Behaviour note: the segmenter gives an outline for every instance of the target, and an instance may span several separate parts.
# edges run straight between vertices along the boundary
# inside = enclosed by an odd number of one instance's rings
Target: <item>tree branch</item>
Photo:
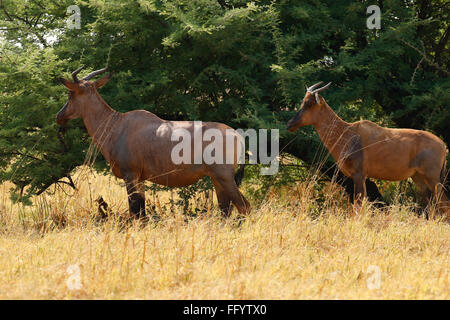
[[[69,182],[61,180],[58,179],[60,178],[52,177],[53,179],[42,186],[36,193],[37,196],[41,195],[44,192],[52,185],[55,184],[64,184],[68,185],[74,189],[74,190],[78,190],[77,189],[70,175],[66,175],[65,178],[66,176],[69,180]]]
[[[450,31],[450,26],[449,26],[444,33],[444,34],[438,43],[437,43],[435,51],[435,60],[438,64],[439,63],[441,62],[441,58],[440,56],[443,50],[444,50],[449,39]]]
[[[400,37],[398,37],[399,40],[406,45],[413,49],[421,55],[426,62],[428,62],[429,65],[434,66],[434,67],[448,75],[450,75],[450,72],[444,69],[436,63],[434,62],[426,56],[426,54],[419,49],[414,46]]]

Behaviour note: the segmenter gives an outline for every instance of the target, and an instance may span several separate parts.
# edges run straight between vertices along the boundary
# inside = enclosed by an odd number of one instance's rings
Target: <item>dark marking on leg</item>
[[[143,218],[145,215],[145,194],[143,191],[143,187],[140,183],[132,181],[126,183],[128,196],[129,206],[130,212],[137,218]]]
[[[133,194],[129,196],[129,204],[130,210],[136,217],[141,218],[145,216],[145,198],[141,195],[137,193],[133,193]]]

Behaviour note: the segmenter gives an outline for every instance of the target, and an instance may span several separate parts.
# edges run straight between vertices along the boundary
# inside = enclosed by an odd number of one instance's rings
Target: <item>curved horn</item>
[[[107,71],[108,67],[105,67],[105,68],[98,70],[92,72],[83,78],[83,80],[89,80],[98,75],[103,73]]]
[[[77,75],[85,66],[86,65],[83,65],[77,69],[71,74],[74,81],[74,82],[78,83],[76,82],[79,82],[79,78],[78,80]]]
[[[314,93],[319,93],[327,89],[331,84],[331,82],[328,83],[328,84],[322,87],[317,89],[312,92],[312,93],[316,94]]]
[[[308,93],[309,92],[312,92],[315,88],[323,83],[323,81],[321,81],[315,84],[310,87],[307,88]]]

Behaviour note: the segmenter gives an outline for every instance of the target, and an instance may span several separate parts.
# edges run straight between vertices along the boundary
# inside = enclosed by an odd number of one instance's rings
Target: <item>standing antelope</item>
[[[147,111],[141,110],[119,113],[112,109],[100,96],[96,91],[108,82],[112,75],[111,73],[95,81],[90,81],[93,77],[105,72],[106,68],[92,72],[81,80],[77,79],[77,74],[81,71],[83,66],[72,73],[73,81],[60,79],[61,83],[69,89],[69,98],[67,102],[57,115],[56,121],[60,126],[65,126],[66,122],[71,119],[82,118],[86,128],[93,141],[108,162],[114,175],[125,180],[128,196],[130,212],[139,218],[145,215],[145,204],[144,181],[149,180],[155,183],[172,187],[180,187],[189,185],[194,183],[204,176],[210,176],[215,188],[220,208],[225,216],[229,216],[231,209],[231,202],[236,206],[240,214],[248,214],[250,210],[250,204],[240,192],[234,180],[234,171],[236,167],[237,157],[234,164],[184,164],[174,164],[171,158],[171,150],[178,142],[171,139],[174,130],[181,129],[193,133],[194,129],[194,121],[166,121]],[[238,136],[237,132],[222,123],[204,122],[201,128],[218,130],[225,136],[227,131]],[[237,154],[237,138],[231,150]],[[200,144],[203,151],[207,145],[203,140]],[[194,137],[190,142],[194,146]]]
[[[442,188],[445,176],[447,149],[444,142],[436,136],[426,131],[410,129],[396,129],[381,127],[371,121],[363,120],[352,123],[347,123],[337,116],[324,99],[318,94],[330,87],[331,83],[319,88],[321,81],[308,88],[299,111],[287,124],[287,129],[292,132],[303,126],[313,125],[322,141],[337,163],[340,170],[353,180],[355,187],[354,200],[356,205],[361,205],[362,198],[366,196],[365,181],[367,177],[371,178],[394,181],[404,180],[411,177],[423,195],[428,191],[433,195],[441,195]],[[450,196],[450,192],[446,191],[446,196],[442,195],[443,200]]]

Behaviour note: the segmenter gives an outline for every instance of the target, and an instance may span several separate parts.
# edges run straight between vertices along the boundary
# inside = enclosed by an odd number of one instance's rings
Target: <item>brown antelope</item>
[[[365,182],[366,178],[371,178],[394,181],[404,180],[411,177],[423,195],[428,191],[433,195],[442,195],[443,200],[450,196],[450,192],[446,191],[447,197],[441,193],[445,177],[447,149],[444,142],[436,136],[426,131],[410,129],[395,129],[382,127],[370,121],[364,120],[352,123],[348,123],[341,119],[330,107],[320,93],[329,87],[331,83],[319,88],[321,81],[308,88],[299,111],[287,124],[287,129],[292,132],[303,126],[313,125],[326,148],[331,154],[342,172],[353,180],[355,187],[354,201],[356,205],[361,205],[362,198],[366,197]]]
[[[215,188],[220,208],[226,217],[231,213],[231,202],[236,206],[240,214],[248,214],[250,210],[250,204],[240,192],[234,180],[234,173],[237,161],[236,156],[233,164],[221,164],[217,163],[209,164],[195,162],[176,164],[171,159],[171,150],[178,142],[172,141],[171,136],[175,129],[182,129],[193,134],[194,126],[194,121],[166,121],[147,111],[139,110],[122,113],[116,112],[101,98],[97,91],[108,82],[112,75],[111,73],[95,81],[90,81],[93,77],[105,72],[106,68],[92,72],[81,80],[77,79],[77,74],[82,70],[83,66],[72,73],[73,81],[60,79],[61,83],[69,89],[69,98],[67,102],[57,115],[56,120],[59,125],[64,126],[69,119],[82,118],[86,128],[93,141],[108,162],[115,176],[124,179],[127,189],[130,212],[136,216],[141,217],[145,215],[145,204],[144,181],[148,180],[158,184],[173,187],[189,186],[205,176],[210,176]],[[225,131],[238,135],[236,131],[221,123],[205,122],[201,124],[203,130],[212,128],[218,130],[225,135]],[[201,141],[199,145],[203,149],[209,144]],[[194,146],[194,138],[189,143]],[[237,140],[232,147],[236,149]],[[195,137],[195,133],[190,136]]]

